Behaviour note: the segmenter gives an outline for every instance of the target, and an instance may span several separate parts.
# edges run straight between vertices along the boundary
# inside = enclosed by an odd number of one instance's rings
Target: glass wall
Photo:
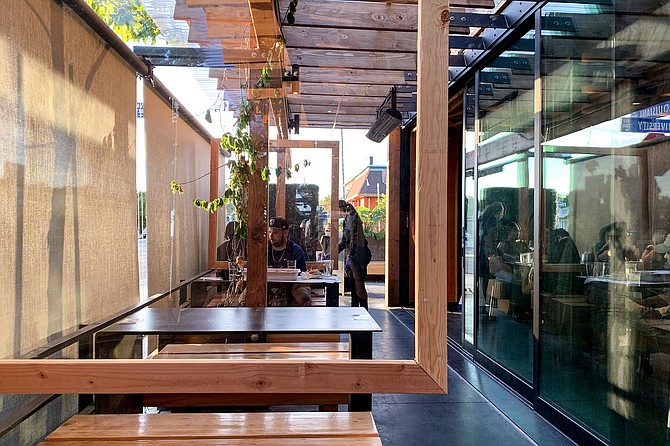
[[[463,142],[464,148],[464,169],[465,175],[464,179],[463,226],[464,247],[463,260],[463,285],[461,306],[463,314],[463,340],[474,346],[475,293],[475,256],[476,212],[474,169],[474,159],[476,143],[475,120],[476,97],[474,88],[474,84],[469,84],[464,92],[463,126],[464,130]]]
[[[533,200],[533,138],[534,130],[533,85],[534,33],[528,33],[480,73],[477,170],[478,204],[478,259],[477,263],[479,316],[478,333],[478,349],[498,363],[526,381],[531,382],[533,358],[530,267],[529,259],[532,255]]]
[[[666,444],[670,372],[670,273],[666,260],[670,255],[670,191],[670,83],[669,68],[670,26],[668,1],[615,2],[611,5],[550,3],[542,11],[542,138],[544,203],[547,214],[542,234],[540,307],[541,339],[540,397],[608,443],[620,445],[638,444],[653,445]],[[511,180],[502,171],[498,183]]]

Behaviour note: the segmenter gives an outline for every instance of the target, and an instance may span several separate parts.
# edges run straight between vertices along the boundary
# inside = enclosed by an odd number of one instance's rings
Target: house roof
[[[367,166],[364,170],[344,185],[347,191],[346,201],[352,200],[361,196],[377,196],[377,185],[379,183],[380,193],[385,193],[386,189],[386,184],[387,168],[384,166]]]

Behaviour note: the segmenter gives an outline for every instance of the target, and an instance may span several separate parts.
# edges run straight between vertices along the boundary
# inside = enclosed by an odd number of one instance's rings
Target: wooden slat
[[[309,26],[381,29],[416,31],[418,19],[417,7],[413,5],[393,3],[359,3],[340,1],[327,1],[321,0],[317,2],[299,2],[295,16],[295,26]],[[280,10],[286,11],[290,0],[282,0]]]
[[[339,334],[306,334],[302,335],[282,334],[267,334],[267,343],[287,343],[299,339],[303,342],[339,342],[341,337]]]
[[[204,10],[207,21],[214,21],[232,23],[244,23],[251,24],[252,19],[248,1],[238,1],[238,3],[232,3],[229,5],[217,5],[205,7]]]
[[[299,94],[297,95],[292,95],[288,97],[289,105],[306,105],[316,105],[332,107],[343,106],[372,107],[376,107],[380,105],[383,100],[378,97],[367,97],[345,96],[339,96],[335,97],[319,95],[309,95]]]
[[[377,85],[373,82],[366,85],[362,84],[347,84],[342,80],[337,81],[330,84],[316,83],[304,80],[301,81],[300,94],[315,95],[348,96],[358,96],[377,97],[384,98],[389,92],[389,86],[383,85]]]
[[[317,405],[321,406],[328,405],[348,404],[349,396],[341,394],[297,394],[293,393],[285,394],[213,394],[207,393],[205,394],[144,394],[143,399],[143,405],[149,407],[165,407],[169,408],[182,407],[232,407],[255,406],[302,405]]]
[[[306,48],[338,49],[344,50],[390,51],[415,52],[417,48],[416,33],[412,32],[384,31],[372,31],[356,29],[335,29],[300,27],[293,26],[282,29],[288,46]]]
[[[470,8],[493,8],[495,5],[493,0],[450,0],[450,5],[452,6]],[[403,4],[417,4],[419,0],[392,0],[392,3]],[[350,0],[348,1],[361,2],[385,3],[390,0]]]
[[[66,440],[118,440],[141,439],[147,440],[180,439],[184,441],[194,439],[252,438],[261,439],[267,438],[334,437],[373,437],[378,436],[374,422],[369,412],[338,412],[320,413],[316,412],[288,413],[208,413],[186,414],[140,414],[96,415],[75,415],[46,438],[49,443]]]
[[[416,359],[441,387],[447,388],[447,359],[446,328],[447,300],[444,296],[457,294],[458,290],[449,286],[448,277],[457,277],[456,258],[449,258],[448,244],[454,242],[452,233],[455,228],[448,225],[449,213],[454,211],[449,206],[458,196],[458,189],[449,189],[447,175],[453,174],[447,161],[448,133],[448,107],[443,105],[449,96],[447,83],[443,74],[448,72],[449,36],[449,0],[425,0],[419,3],[418,111],[416,155],[416,218],[415,222],[416,264],[416,310],[417,314],[416,341]],[[435,201],[435,190],[445,191],[447,196]],[[442,296],[442,298],[427,300],[425,296]]]
[[[328,49],[295,48],[288,48],[289,61],[298,64],[302,67],[341,67],[365,69],[380,69],[407,70],[416,71],[416,53],[412,52],[391,52],[369,51],[359,51]]]
[[[102,440],[46,441],[38,444],[42,446],[58,445],[63,446],[184,446],[184,440],[160,439],[162,440]],[[302,437],[300,438],[292,438],[289,444],[297,446],[382,446],[381,439],[377,437],[314,438],[312,437]],[[287,440],[283,438],[271,438],[253,439],[249,438],[237,439],[188,439],[188,445],[197,446],[286,446]]]
[[[340,115],[358,115],[375,116],[378,106],[356,106],[336,105],[332,106],[320,105],[303,105],[304,112],[308,114],[316,113],[323,114],[335,114],[336,112]]]
[[[238,352],[235,353],[158,353],[151,358],[154,359],[226,359],[235,360],[250,359],[273,360],[285,360],[289,359],[312,360],[322,359],[327,360],[349,359],[349,352],[248,352],[246,353]]]
[[[444,392],[424,371],[415,361],[381,361],[360,360],[336,361],[318,360],[313,361],[289,360],[264,361],[260,360],[166,360],[157,361],[147,360],[0,360],[0,394],[45,394],[50,393],[97,394],[190,393],[437,393]]]
[[[301,77],[303,77],[311,82],[338,83],[357,84],[368,84],[381,86],[386,85],[387,92],[390,87],[396,85],[414,85],[414,82],[405,81],[404,73],[401,69],[396,71],[386,70],[358,69],[326,68],[306,67],[301,69]],[[301,92],[304,91],[301,84]]]

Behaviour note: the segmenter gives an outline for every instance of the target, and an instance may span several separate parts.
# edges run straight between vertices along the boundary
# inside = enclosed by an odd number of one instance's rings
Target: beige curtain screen
[[[149,88],[145,88],[144,108],[147,149],[147,233],[148,281],[149,295],[162,292],[207,268],[208,219],[209,213],[194,206],[192,202],[194,198],[209,199],[210,144],[191,128],[179,115],[179,110],[173,111],[172,104],[167,103]],[[184,195],[172,194],[170,183],[173,179],[183,185]],[[174,239],[172,235],[172,219],[174,223]]]

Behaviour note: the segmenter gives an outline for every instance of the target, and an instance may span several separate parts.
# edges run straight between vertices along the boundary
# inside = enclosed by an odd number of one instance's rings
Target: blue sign
[[[649,133],[653,132],[658,133],[670,133],[670,119],[654,119],[632,118],[625,118],[621,118],[621,131],[624,132]]]
[[[667,116],[670,116],[670,101],[666,101],[631,113],[630,116],[632,118],[655,118]]]
[[[144,104],[141,102],[137,102],[136,109],[136,114],[137,118],[144,118]]]

